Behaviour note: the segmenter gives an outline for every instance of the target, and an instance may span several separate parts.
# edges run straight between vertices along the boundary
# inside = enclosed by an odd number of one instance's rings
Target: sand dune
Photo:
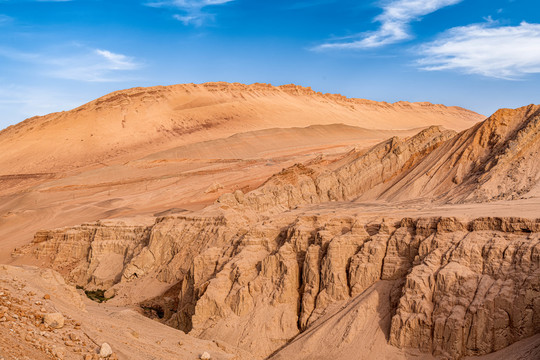
[[[199,85],[178,85],[165,87],[137,88],[115,92],[70,111],[32,118],[0,132],[1,175],[7,175],[64,171],[81,167],[133,159],[157,151],[196,142],[221,138],[248,131],[272,128],[306,127],[312,125],[327,125],[339,123],[366,128],[391,130],[416,128],[436,124],[459,130],[466,128],[483,119],[481,115],[465,109],[425,103],[412,103],[400,102],[393,104],[347,98],[337,95],[326,95],[293,85],[278,87],[262,84],[247,85],[222,83],[208,83]]]

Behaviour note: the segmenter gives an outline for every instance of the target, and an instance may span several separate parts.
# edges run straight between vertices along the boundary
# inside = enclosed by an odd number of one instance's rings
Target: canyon
[[[0,132],[1,167],[0,182],[0,263],[0,290],[0,303],[10,317],[0,324],[2,333],[15,328],[19,338],[3,338],[3,347],[18,349],[17,356],[76,359],[98,357],[99,345],[108,341],[118,359],[199,359],[206,352],[216,359],[533,359],[540,357],[540,124],[540,105],[530,105],[515,109],[501,109],[488,118],[464,109],[426,103],[383,103],[315,92],[295,85],[280,86],[212,83],[119,91],[67,112],[32,118]],[[40,319],[53,310],[69,317],[64,330],[44,329]],[[51,292],[44,312],[35,303]],[[41,342],[34,340],[35,333],[53,334]],[[100,304],[86,297],[98,293]],[[10,314],[29,319],[24,325]]]

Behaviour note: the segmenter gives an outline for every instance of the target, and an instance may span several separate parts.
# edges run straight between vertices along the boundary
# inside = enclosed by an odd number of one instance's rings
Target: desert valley
[[[307,87],[217,82],[129,89],[114,92],[72,110],[27,119],[0,132],[0,359],[186,359],[260,360],[439,359],[526,360],[540,359],[540,104],[500,110],[487,117],[466,109],[423,102],[378,102],[316,92]]]

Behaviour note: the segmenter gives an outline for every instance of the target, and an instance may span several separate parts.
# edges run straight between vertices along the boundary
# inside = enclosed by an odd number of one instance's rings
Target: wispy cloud
[[[134,70],[140,66],[134,62],[133,58],[127,56],[122,54],[118,54],[111,52],[107,50],[96,49],[94,52],[104,58],[107,62],[107,67],[113,70]]]
[[[73,56],[51,59],[52,68],[48,75],[58,78],[91,82],[110,82],[126,80],[119,75],[119,72],[131,71],[140,68],[141,65],[131,57],[121,54],[114,53],[110,51],[101,49],[90,49],[80,54]]]
[[[5,25],[11,22],[12,22],[13,19],[9,16],[2,14],[0,14],[0,26]]]
[[[477,74],[489,77],[508,79],[518,79],[526,74],[535,73],[540,73],[540,24],[534,24],[523,22],[518,26],[497,26],[496,21],[453,28],[440,35],[436,40],[421,47],[422,58],[418,63],[423,70],[456,70],[471,74]]]
[[[189,13],[184,15],[176,14],[173,15],[173,18],[181,22],[185,25],[187,26],[189,25],[202,26],[204,22],[210,18],[211,18],[215,17],[211,14],[204,13],[200,12],[195,12],[197,13]]]
[[[201,26],[206,21],[213,18],[215,15],[204,11],[204,8],[211,6],[222,5],[231,2],[235,0],[167,0],[165,1],[152,1],[144,4],[151,7],[167,7],[177,9],[181,11],[181,14],[174,14],[173,18],[185,24],[183,25],[190,25]]]
[[[33,65],[32,69],[39,75],[57,78],[89,82],[108,82],[120,81],[127,80],[118,74],[121,72],[126,72],[139,69],[142,65],[133,58],[122,54],[114,53],[108,50],[100,49],[93,49],[78,45],[73,45],[63,49],[62,54],[54,53],[30,53],[8,48],[0,48],[0,56],[16,61]]]
[[[380,27],[376,30],[358,34],[357,40],[351,40],[339,42],[330,42],[317,46],[314,50],[341,49],[361,49],[374,48],[402,41],[407,40],[413,37],[410,28],[410,22],[421,20],[421,17],[427,15],[445,7],[459,3],[464,0],[394,0],[386,3],[382,7],[383,12],[374,18],[374,22],[380,23]]]

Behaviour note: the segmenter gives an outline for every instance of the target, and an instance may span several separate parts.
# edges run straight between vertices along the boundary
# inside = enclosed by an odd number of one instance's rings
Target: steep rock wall
[[[72,280],[98,282],[100,272],[98,249],[126,255],[115,269],[113,281],[130,282],[152,277],[171,283],[179,282],[178,307],[167,320],[168,324],[201,338],[222,340],[250,352],[257,358],[264,358],[288,343],[336,306],[345,306],[381,280],[396,282],[397,290],[392,292],[393,316],[388,336],[390,344],[402,348],[411,348],[455,359],[465,356],[488,354],[540,331],[540,220],[515,218],[480,218],[470,221],[439,217],[367,220],[361,217],[332,215],[279,217],[250,224],[234,216],[188,216],[160,218],[153,227],[137,228],[108,227],[101,229],[87,225],[36,235],[36,256],[54,256],[53,266],[62,267],[64,254],[81,253],[80,262],[70,264]]]
[[[119,281],[123,270],[127,263],[148,244],[150,233],[150,226],[127,225],[120,222],[99,222],[84,224],[79,226],[48,231],[40,231],[35,234],[33,243],[31,245],[32,251],[36,258],[47,261],[50,266],[66,275],[68,280],[78,285],[88,288],[108,288]]]

